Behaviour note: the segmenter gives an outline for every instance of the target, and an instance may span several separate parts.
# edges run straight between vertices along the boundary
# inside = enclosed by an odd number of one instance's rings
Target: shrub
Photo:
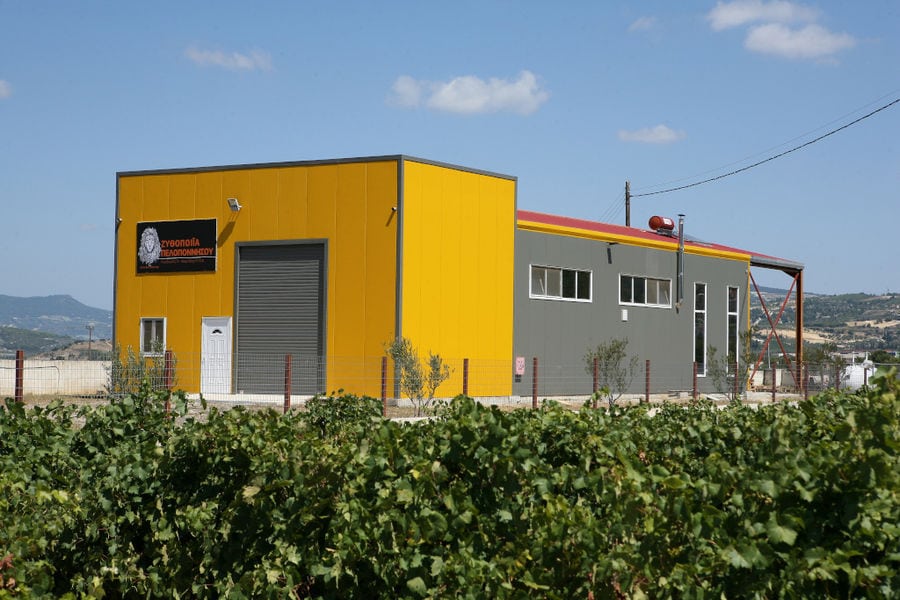
[[[416,411],[416,416],[420,416],[432,407],[435,394],[440,385],[451,376],[451,367],[444,363],[441,356],[430,352],[426,367],[421,363],[418,353],[409,339],[400,336],[387,346],[386,352],[393,361],[397,370],[401,392],[408,397],[415,407]]]
[[[633,380],[638,366],[639,359],[636,355],[628,356],[627,352],[628,338],[603,341],[595,348],[588,350],[584,357],[586,373],[594,374],[594,363],[597,362],[598,385],[600,389],[600,395],[605,396],[610,407],[626,392]]]
[[[108,371],[108,379],[107,394],[111,396],[120,397],[130,394],[137,394],[146,382],[153,390],[161,390],[166,389],[166,380],[165,351],[160,342],[156,341],[153,348],[153,354],[146,356],[140,356],[129,346],[124,353],[118,345],[113,352]],[[173,353],[171,366],[173,370],[173,386],[176,382],[174,375],[177,360]]]
[[[322,437],[335,436],[352,429],[370,427],[382,418],[382,404],[380,400],[371,397],[343,394],[340,389],[336,395],[326,396],[316,396],[306,402],[306,410],[300,417],[321,433]]]

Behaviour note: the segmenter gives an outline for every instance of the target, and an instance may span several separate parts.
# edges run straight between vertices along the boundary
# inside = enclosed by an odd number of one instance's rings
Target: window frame
[[[704,282],[694,282],[693,309],[693,347],[692,362],[697,364],[697,377],[705,377],[707,373],[707,367],[708,357],[707,353],[708,313],[709,298],[708,293],[708,285]],[[702,344],[700,349],[702,353],[702,361],[698,361],[698,350],[697,346],[698,336],[698,331],[697,322],[698,316],[702,317],[702,321],[703,327],[702,332]],[[703,305],[702,309],[698,309],[698,291],[702,288],[703,292]]]
[[[727,368],[730,372],[733,364],[739,363],[740,359],[740,286],[726,285],[726,360],[728,364]],[[732,311],[731,295],[733,289],[735,294],[734,309]],[[733,342],[734,348],[733,358],[730,351]],[[734,331],[732,331],[732,319],[734,323]]]
[[[672,309],[672,278],[652,277],[627,273],[620,273],[618,280],[618,304],[624,306],[640,306],[653,308]],[[656,284],[656,297],[659,298],[660,283],[666,283],[668,303],[662,303],[658,302],[652,303],[648,302],[649,295],[649,282]],[[634,284],[636,280],[643,280],[643,291],[641,296],[643,301],[639,302],[635,301],[635,289]],[[623,284],[626,277],[631,280],[631,288],[629,296],[630,300],[623,300]]]
[[[533,263],[529,265],[529,299],[585,303],[593,303],[593,270],[569,268]],[[542,269],[545,275],[544,282],[547,293],[541,293],[534,291],[535,269]],[[574,273],[575,297],[565,297],[565,272]],[[551,288],[547,274],[551,271],[558,272],[558,281],[553,288],[560,290],[558,295],[549,293]],[[581,279],[580,274],[587,274],[587,298],[579,298],[580,287],[579,283]]]
[[[167,321],[166,317],[140,317],[139,336],[140,355],[143,357],[155,357],[162,356],[166,347]],[[146,350],[145,343],[145,325],[151,325],[151,348]],[[152,343],[157,340],[160,340],[162,350],[156,352],[152,348]],[[161,330],[161,335],[156,335],[157,323]]]

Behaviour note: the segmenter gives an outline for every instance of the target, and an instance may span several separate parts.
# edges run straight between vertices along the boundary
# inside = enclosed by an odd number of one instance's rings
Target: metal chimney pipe
[[[678,229],[678,235],[679,241],[677,257],[677,283],[676,308],[680,309],[683,302],[684,294],[684,214],[679,214]]]

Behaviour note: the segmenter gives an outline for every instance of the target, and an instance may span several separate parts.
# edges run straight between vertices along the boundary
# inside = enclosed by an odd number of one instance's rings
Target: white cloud
[[[820,15],[816,9],[785,0],[774,0],[767,2],[760,0],[737,0],[730,2],[718,2],[706,17],[714,31],[753,24],[748,30],[743,44],[749,51],[793,59],[829,60],[837,52],[856,46],[856,39],[847,33],[834,33],[816,23]],[[804,25],[790,27],[798,23]]]
[[[0,80],[0,99],[9,98],[12,94],[12,87],[8,82],[4,80]]]
[[[627,31],[630,32],[647,31],[655,28],[657,24],[657,18],[650,16],[645,16],[639,18],[630,24]]]
[[[620,130],[618,133],[618,137],[621,141],[654,144],[666,144],[678,141],[686,137],[685,131],[676,131],[665,125],[660,124],[654,127],[645,128],[632,131]]]
[[[784,0],[774,0],[766,3],[760,0],[736,0],[732,2],[718,2],[707,16],[712,28],[717,31],[757,22],[781,23],[812,22],[818,18],[818,11],[812,8]]]
[[[549,97],[549,93],[541,88],[534,74],[528,71],[522,71],[516,80],[491,78],[486,81],[474,76],[461,76],[446,82],[432,82],[414,79],[408,76],[401,76],[394,82],[389,102],[394,105],[409,108],[424,106],[433,110],[464,114],[475,114],[507,111],[525,115],[535,112]]]
[[[213,66],[233,70],[272,70],[271,58],[268,53],[256,50],[246,54],[235,52],[228,53],[220,51],[199,49],[194,47],[189,47],[184,54],[195,64],[204,67]]]
[[[812,24],[796,30],[777,23],[772,23],[752,28],[745,39],[745,47],[751,51],[779,56],[794,59],[824,59],[842,50],[853,47],[856,42],[853,37],[845,33],[833,33],[818,25]]]
[[[389,102],[394,105],[406,108],[413,108],[420,105],[423,91],[423,84],[411,77],[405,75],[398,78],[392,87],[392,95]]]

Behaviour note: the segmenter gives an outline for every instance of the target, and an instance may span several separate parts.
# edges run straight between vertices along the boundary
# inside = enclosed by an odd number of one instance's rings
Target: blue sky
[[[683,185],[738,169],[811,140],[900,97],[900,5],[894,0],[869,0],[863,3],[742,0],[730,2],[311,2],[0,2],[0,294],[25,296],[65,293],[95,307],[112,308],[113,227],[116,171],[405,154],[518,176],[518,208],[624,224],[624,181],[629,180],[635,194]],[[695,237],[804,262],[806,291],[820,293],[900,291],[900,203],[900,103],[808,147],[742,173],[682,191],[633,199],[631,224],[645,228],[649,216],[686,214],[685,232]],[[788,287],[790,279],[780,273],[756,272],[759,284]]]

